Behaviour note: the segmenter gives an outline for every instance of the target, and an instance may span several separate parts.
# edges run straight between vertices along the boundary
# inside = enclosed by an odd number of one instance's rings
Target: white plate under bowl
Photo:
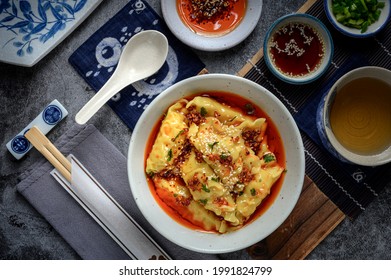
[[[137,205],[144,216],[157,231],[169,240],[178,245],[191,250],[204,253],[227,253],[245,248],[262,240],[278,228],[292,211],[301,193],[304,178],[305,164],[303,143],[297,126],[288,110],[273,94],[261,86],[251,81],[237,76],[222,74],[205,74],[183,80],[167,89],[158,96],[154,100],[146,109],[136,125],[131,137],[128,154],[128,173],[131,190]],[[284,146],[287,172],[284,177],[280,192],[268,209],[259,217],[239,230],[223,234],[207,233],[194,230],[180,224],[170,217],[157,203],[149,188],[145,172],[145,152],[149,137],[155,126],[169,106],[184,97],[197,93],[216,90],[234,93],[245,98],[262,109],[272,119],[280,134]]]
[[[7,2],[1,1],[0,10],[0,20],[1,24],[0,33],[0,61],[11,64],[22,66],[31,67],[43,58],[73,31],[77,26],[81,24],[103,0],[85,0],[63,1],[40,1],[36,0],[14,1],[16,0]]]
[[[250,35],[258,23],[262,9],[262,0],[247,0],[247,8],[243,19],[235,29],[225,35],[216,37],[208,37],[196,34],[192,31],[184,24],[179,15],[177,10],[176,3],[177,0],[161,0],[161,7],[164,20],[171,31],[178,39],[192,48],[205,51],[219,51],[231,48],[237,45]]]

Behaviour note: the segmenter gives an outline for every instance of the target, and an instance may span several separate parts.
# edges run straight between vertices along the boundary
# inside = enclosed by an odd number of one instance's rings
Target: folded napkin
[[[73,53],[69,59],[70,64],[74,67],[81,76],[95,91],[99,90],[111,76],[118,62],[122,48],[133,35],[138,33],[143,30],[148,30],[152,29],[157,30],[166,35],[169,43],[169,50],[167,60],[161,69],[153,76],[145,80],[137,82],[123,90],[107,103],[131,129],[133,129],[139,117],[146,107],[160,92],[177,82],[181,80],[198,74],[205,66],[193,52],[174,37],[168,29],[165,23],[149,5],[146,1],[138,0],[131,0],[129,3],[95,33]]]
[[[108,260],[115,259],[129,259],[129,257],[117,244],[57,182],[49,173],[54,167],[43,158],[21,175],[21,182],[17,185],[17,189],[69,244],[79,254],[81,258],[93,260],[102,259]],[[133,199],[128,180],[126,166],[126,158],[92,125],[86,126],[74,126],[58,139],[54,144],[64,154],[73,154],[114,198],[159,245],[174,259],[217,259],[216,255],[201,254],[184,249],[170,242],[153,229],[151,225],[144,219]]]

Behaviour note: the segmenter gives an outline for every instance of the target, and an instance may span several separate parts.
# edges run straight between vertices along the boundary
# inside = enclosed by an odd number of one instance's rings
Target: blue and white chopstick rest
[[[33,147],[24,135],[31,127],[36,126],[42,131],[45,135],[63,119],[68,115],[68,112],[60,102],[55,99],[48,105],[44,109],[36,118],[21,131],[12,139],[6,144],[7,148],[14,157],[19,160]]]

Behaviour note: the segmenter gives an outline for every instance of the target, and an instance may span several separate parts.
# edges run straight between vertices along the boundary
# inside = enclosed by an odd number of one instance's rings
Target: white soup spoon
[[[168,52],[168,45],[167,38],[160,32],[153,30],[149,30],[147,31],[143,31],[135,35],[131,38],[123,49],[116,69],[108,81],[104,85],[84,106],[76,115],[75,119],[78,124],[85,124],[108,100],[125,87],[137,81],[147,78],[157,72],[163,65],[166,59]]]

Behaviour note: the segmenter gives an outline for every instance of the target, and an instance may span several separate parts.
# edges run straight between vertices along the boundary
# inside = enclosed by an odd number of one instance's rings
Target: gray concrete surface
[[[16,191],[15,186],[18,182],[18,175],[41,156],[35,151],[31,151],[22,161],[16,161],[5,148],[5,144],[21,129],[34,118],[43,107],[56,98],[62,100],[70,115],[47,136],[53,141],[74,123],[74,117],[78,110],[92,97],[94,93],[68,63],[68,59],[75,49],[81,44],[122,7],[128,2],[124,0],[106,0],[92,13],[90,17],[57,47],[35,66],[31,68],[13,66],[0,63],[0,188],[0,259],[78,259],[78,256],[35,209],[30,206]],[[343,222],[309,255],[307,259],[391,259],[391,188],[387,187],[357,220],[351,221],[347,219]],[[266,30],[274,20],[281,16],[296,11],[306,0],[278,1],[264,0],[261,18],[254,32],[241,44],[229,50],[215,53],[196,51],[210,72],[236,74],[261,47]],[[131,132],[106,105],[91,121],[122,153],[126,155]],[[249,258],[245,250],[221,256],[227,259]],[[147,0],[160,15],[160,0]]]

